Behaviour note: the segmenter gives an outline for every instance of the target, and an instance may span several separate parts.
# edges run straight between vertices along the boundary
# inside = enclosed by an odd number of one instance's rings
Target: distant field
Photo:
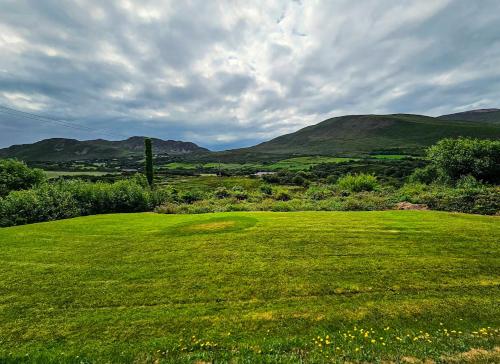
[[[115,172],[110,172],[90,171],[45,171],[46,175],[50,178],[56,178],[62,176],[100,176],[112,174],[118,174]]]
[[[337,163],[350,161],[354,161],[359,160],[354,158],[329,157],[321,156],[309,156],[307,157],[299,157],[282,160],[278,162],[271,165],[270,168],[274,170],[279,169],[299,170],[308,169],[309,167],[324,163]]]
[[[500,249],[500,218],[435,212],[387,211],[379,212],[232,213],[196,215],[121,214],[86,217],[47,223],[0,229],[1,255],[0,286],[0,362],[65,362],[69,363],[108,362],[162,363],[241,362],[399,362],[404,357],[416,363],[417,358],[457,363],[469,362],[500,363],[500,351],[492,349],[500,344]],[[490,359],[477,362],[478,354]]]
[[[165,168],[172,170],[177,169],[193,170],[200,167],[205,168],[219,169],[228,171],[239,170],[245,168],[267,171],[273,171],[282,169],[286,169],[294,171],[305,170],[313,166],[323,163],[336,163],[360,160],[355,158],[330,157],[320,156],[307,156],[305,157],[300,157],[285,159],[275,163],[270,164],[252,163],[206,163],[202,164],[192,163],[185,163],[175,162],[166,164]]]
[[[399,160],[403,159],[408,158],[408,155],[394,154],[376,154],[374,155],[370,155],[371,158],[382,159]]]
[[[260,178],[236,177],[220,177],[212,175],[204,175],[194,177],[190,176],[184,177],[175,177],[167,178],[166,184],[177,188],[180,190],[200,190],[206,192],[213,192],[214,188],[221,187],[231,188],[235,186],[240,186],[250,191],[257,189],[262,183]]]

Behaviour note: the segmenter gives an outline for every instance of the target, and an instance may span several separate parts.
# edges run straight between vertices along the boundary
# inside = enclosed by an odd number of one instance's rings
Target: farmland
[[[291,362],[400,360],[404,357],[462,362],[459,353],[477,349],[493,363],[500,359],[494,347],[499,345],[500,254],[499,218],[440,212],[382,211],[376,212],[227,213],[194,215],[126,214],[101,215],[0,229],[2,247],[1,290],[0,357],[2,362],[183,362],[208,361]]]

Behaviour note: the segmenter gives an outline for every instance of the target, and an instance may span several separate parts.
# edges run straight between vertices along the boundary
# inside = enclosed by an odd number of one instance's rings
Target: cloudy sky
[[[65,121],[77,126],[72,129],[57,123],[19,116],[0,108],[0,147],[54,137],[122,139],[133,134],[191,141],[213,149],[247,146],[318,122],[328,117],[346,114],[403,112],[436,115],[483,107],[498,107],[500,98],[500,0],[436,0],[395,1],[391,0],[355,1],[350,0],[302,1],[192,1],[0,0],[0,105]]]

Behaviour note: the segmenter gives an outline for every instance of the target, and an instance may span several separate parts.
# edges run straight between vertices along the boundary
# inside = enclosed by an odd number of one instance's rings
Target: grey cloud
[[[395,3],[391,1],[325,1],[315,4],[304,2],[163,1],[104,2],[93,0],[78,2],[47,0],[0,0],[0,104],[48,116],[70,120],[75,123],[98,129],[95,133],[86,133],[0,114],[0,147],[55,136],[86,138],[109,137],[98,133],[102,130],[117,136],[138,134],[193,141],[215,149],[248,145],[318,122],[327,117],[348,113],[402,112],[432,114],[452,112],[468,105],[497,106],[490,103],[500,98],[500,33],[499,2],[492,0],[477,3],[464,0],[426,2],[411,0]]]

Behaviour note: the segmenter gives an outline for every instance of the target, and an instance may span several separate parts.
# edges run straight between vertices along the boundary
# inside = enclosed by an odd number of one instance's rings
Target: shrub
[[[170,190],[152,190],[148,188],[144,188],[136,178],[127,180],[122,180],[112,184],[102,183],[90,183],[77,180],[66,181],[62,180],[52,183],[46,183],[32,189],[12,192],[0,201],[0,226],[7,226],[53,220],[84,215],[119,212],[134,212],[151,211],[156,206],[166,202],[170,199]]]
[[[76,201],[70,192],[60,188],[58,185],[52,185],[46,184],[35,189],[19,191],[14,191],[0,201],[0,226],[8,226],[47,221],[79,216],[82,212],[78,205],[78,201]]]
[[[344,190],[352,192],[372,191],[378,188],[378,184],[377,179],[374,175],[360,173],[354,175],[350,174],[340,177],[337,181],[337,186],[340,190]]]
[[[422,183],[429,184],[440,179],[440,175],[437,167],[431,164],[426,166],[422,168],[418,168],[410,175],[408,179],[410,183]]]
[[[261,185],[260,188],[259,187],[261,193],[268,196],[271,196],[273,192],[273,190],[271,186],[267,184],[263,184],[265,185]]]
[[[283,201],[287,201],[291,199],[291,195],[290,195],[289,191],[283,188],[278,188],[280,189],[275,190],[273,196],[275,200]]]
[[[410,184],[406,185],[397,192],[395,196],[397,201],[406,201],[418,204],[425,204],[430,208],[436,210],[459,212],[494,215],[500,213],[500,187],[490,187],[474,183],[469,179],[465,179],[459,187],[453,188],[443,185],[438,185]]]
[[[218,187],[214,192],[214,196],[219,199],[222,199],[227,198],[231,196],[230,192],[224,187]]]
[[[332,195],[332,191],[325,187],[313,186],[312,186],[306,191],[305,196],[308,198],[314,200],[323,200],[331,196]]]
[[[291,182],[295,185],[302,186],[308,186],[310,183],[310,181],[305,178],[301,175],[297,175],[293,177]]]
[[[40,184],[45,180],[45,173],[40,169],[33,169],[28,167],[25,163],[12,159],[7,159],[3,160],[0,160],[0,197],[5,196],[11,191],[24,190]]]
[[[197,190],[187,190],[189,191],[184,191],[179,194],[179,200],[182,202],[190,204],[196,201],[202,200],[204,198],[204,194],[201,191]]]
[[[238,200],[246,200],[248,197],[248,192],[241,186],[233,186],[232,191],[232,196],[234,197]]]
[[[500,141],[485,140],[466,138],[451,139],[449,138],[440,141],[435,145],[429,148],[427,152],[427,156],[433,165],[435,165],[439,172],[446,176],[453,182],[458,180],[463,176],[470,175],[480,180],[488,182],[496,183],[500,182]]]

